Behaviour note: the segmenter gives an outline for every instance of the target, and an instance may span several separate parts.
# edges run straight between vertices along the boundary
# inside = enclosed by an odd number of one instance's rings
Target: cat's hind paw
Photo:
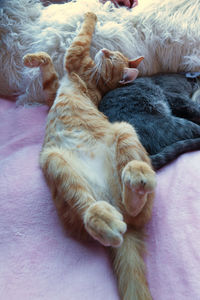
[[[87,231],[94,239],[98,241],[105,246],[109,246],[118,247],[122,244],[123,240],[123,235],[127,228],[126,224],[123,221],[123,216],[119,213],[115,207],[104,201],[99,201],[88,208],[84,217],[84,221],[85,227]]]
[[[28,54],[23,57],[23,61],[24,65],[30,68],[38,67],[42,65],[48,64],[51,60],[50,56],[47,53],[43,52],[37,52],[39,53]]]
[[[139,161],[130,161],[125,167],[122,173],[123,193],[123,202],[125,206],[126,210],[128,214],[134,217],[138,215],[142,210],[146,203],[148,193],[153,193],[156,185],[156,178],[155,173],[152,169],[147,163]]]

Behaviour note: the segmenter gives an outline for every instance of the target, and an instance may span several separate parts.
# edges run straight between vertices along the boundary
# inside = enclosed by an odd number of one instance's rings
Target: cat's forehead
[[[124,56],[121,52],[116,51],[114,55],[115,60],[116,58],[117,63],[124,66],[125,67],[127,67],[129,63],[129,62],[128,58]]]
[[[128,60],[121,52],[117,51],[111,51],[111,53],[120,59],[126,61]]]
[[[104,48],[99,51],[103,54],[104,54],[105,57],[111,57],[113,56],[121,60],[125,61],[129,60],[119,51],[115,50],[111,50]]]

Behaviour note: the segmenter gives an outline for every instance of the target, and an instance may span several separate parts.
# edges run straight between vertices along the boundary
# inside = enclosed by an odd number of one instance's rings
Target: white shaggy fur
[[[131,10],[124,8],[117,9],[108,1],[104,6],[97,0],[79,0],[59,5],[54,4],[44,8],[37,0],[0,0],[0,94],[4,95],[19,94],[18,103],[43,102],[40,74],[38,69],[30,69],[23,66],[22,58],[25,54],[40,51],[46,51],[53,59],[56,68],[61,78],[63,74],[63,57],[66,49],[78,32],[83,19],[84,12],[93,11],[98,15],[98,21],[92,44],[91,54],[93,58],[97,51],[104,47],[113,50],[120,50],[131,59],[141,55],[146,59],[139,65],[140,75],[148,75],[163,72],[200,71],[200,0],[140,0],[139,6]]]

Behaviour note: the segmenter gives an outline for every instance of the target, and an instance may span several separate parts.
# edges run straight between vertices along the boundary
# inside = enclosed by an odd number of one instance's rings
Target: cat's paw
[[[156,184],[156,177],[155,173],[152,169],[147,163],[139,161],[130,161],[125,167],[122,173],[123,193],[123,202],[125,206],[126,210],[128,214],[134,217],[138,215],[142,210],[147,201],[147,197],[148,193],[152,193],[154,191]]]
[[[88,233],[95,239],[105,246],[109,246],[118,247],[122,244],[123,240],[123,235],[127,228],[126,224],[123,221],[123,216],[113,206],[108,203],[104,201],[99,201],[88,208],[84,217],[84,221],[85,227]]]
[[[200,88],[198,88],[194,93],[192,96],[192,100],[197,103],[200,104]]]
[[[91,12],[88,12],[84,14],[85,19],[92,19],[96,22],[97,21],[97,17],[95,13]]]
[[[44,52],[40,52],[38,53],[28,54],[23,57],[23,61],[24,65],[30,68],[39,67],[40,65],[44,65],[49,63],[51,60],[50,56],[46,53]]]

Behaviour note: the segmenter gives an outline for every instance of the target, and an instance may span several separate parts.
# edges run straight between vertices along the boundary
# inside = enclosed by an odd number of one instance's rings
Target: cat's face
[[[101,49],[97,54],[94,59],[99,75],[103,80],[105,85],[110,89],[114,89],[115,88],[121,84],[125,84],[133,81],[137,77],[139,72],[138,73],[137,67],[139,64],[143,59],[143,57],[138,58],[134,60],[130,60],[127,58],[121,53],[117,51],[111,51],[107,49]]]

